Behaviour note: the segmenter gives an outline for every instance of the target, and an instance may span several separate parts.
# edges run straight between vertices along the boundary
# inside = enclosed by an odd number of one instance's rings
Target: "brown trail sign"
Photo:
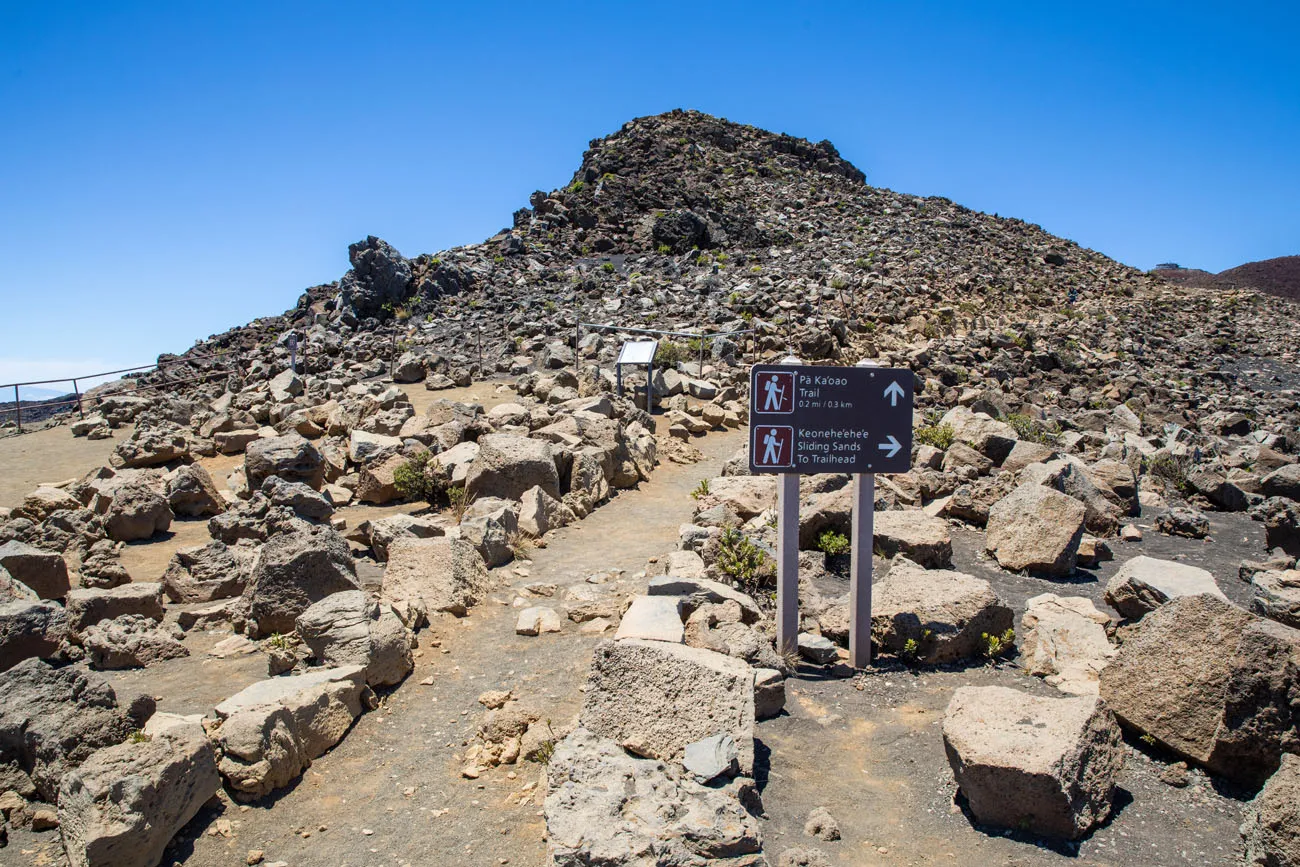
[[[782,653],[797,649],[798,613],[798,475],[837,472],[854,474],[849,663],[855,668],[865,667],[870,661],[871,583],[875,472],[900,473],[910,470],[912,440],[913,376],[910,370],[882,368],[861,361],[857,367],[804,366],[791,359],[787,365],[755,365],[751,371],[749,464],[751,473],[778,473],[777,646]]]

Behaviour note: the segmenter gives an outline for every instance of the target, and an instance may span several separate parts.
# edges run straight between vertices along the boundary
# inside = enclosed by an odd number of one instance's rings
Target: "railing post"
[[[78,383],[76,378],[72,378],[72,382],[74,386],[74,394],[76,398],[78,411],[80,418],[84,420],[84,412],[80,393]]]
[[[17,432],[22,433],[21,420],[21,405],[19,393],[19,386],[15,384],[14,389],[15,405]]]

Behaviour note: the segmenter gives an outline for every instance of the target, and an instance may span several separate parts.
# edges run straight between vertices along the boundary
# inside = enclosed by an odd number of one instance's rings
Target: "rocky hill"
[[[918,374],[918,402],[922,407],[951,405],[963,388],[989,386],[1050,413],[1137,399],[1153,423],[1186,423],[1218,409],[1246,409],[1262,415],[1292,412],[1293,398],[1276,398],[1276,383],[1245,382],[1234,368],[1242,358],[1294,357],[1291,337],[1282,325],[1293,309],[1277,299],[1251,291],[1217,292],[1175,287],[1020,220],[977,213],[943,198],[918,197],[870,186],[828,141],[816,144],[687,110],[631,120],[611,136],[593,140],[570,184],[559,190],[534,193],[508,229],[483,243],[408,258],[373,236],[349,248],[352,269],[337,283],[309,288],[294,309],[201,342],[186,354],[203,359],[168,371],[171,378],[269,375],[282,366],[287,352],[274,341],[290,326],[302,331],[308,370],[382,368],[404,349],[435,352],[432,364],[445,374],[488,376],[523,372],[538,363],[570,363],[579,322],[710,333],[754,328],[752,341],[708,340],[710,353],[760,361],[793,352],[807,361],[855,362],[861,356],[909,366]],[[584,331],[581,352],[589,360],[611,361],[618,342]]]

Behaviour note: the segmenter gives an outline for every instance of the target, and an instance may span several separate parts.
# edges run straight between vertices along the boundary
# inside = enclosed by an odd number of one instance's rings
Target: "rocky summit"
[[[941,863],[1296,864],[1300,822],[1291,795],[1300,754],[1300,372],[1292,301],[1239,284],[1188,285],[1130,268],[1022,221],[876,187],[834,147],[685,110],[634,120],[589,146],[567,186],[533,193],[501,232],[479,244],[408,256],[373,235],[352,244],[340,280],[305,290],[292,309],[206,339],[154,370],[90,390],[84,417],[0,440],[8,500],[0,517],[0,861],[122,867],[379,863],[614,865]],[[775,644],[776,477],[748,474],[749,367],[793,356],[805,363],[906,368],[916,392],[910,471],[876,477],[870,666],[849,667],[852,478],[828,473],[799,479],[798,639]],[[615,366],[625,339],[659,335],[653,370]]]

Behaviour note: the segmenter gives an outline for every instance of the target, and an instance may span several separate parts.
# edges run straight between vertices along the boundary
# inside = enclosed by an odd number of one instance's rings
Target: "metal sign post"
[[[777,648],[783,653],[797,650],[798,620],[798,575],[799,475],[846,471],[854,475],[854,504],[852,518],[852,561],[850,659],[855,668],[865,667],[870,661],[871,559],[873,546],[874,473],[901,473],[911,469],[913,378],[911,371],[862,365],[854,368],[799,365],[796,358],[779,365],[755,365],[751,370],[750,441],[749,468],[752,474],[778,473]]]
[[[874,507],[875,473],[859,473],[853,475],[853,499],[851,525],[850,605],[849,662],[853,669],[865,668],[870,664],[871,656],[872,597],[874,539]],[[873,361],[863,360],[858,363],[857,367],[876,367]]]

